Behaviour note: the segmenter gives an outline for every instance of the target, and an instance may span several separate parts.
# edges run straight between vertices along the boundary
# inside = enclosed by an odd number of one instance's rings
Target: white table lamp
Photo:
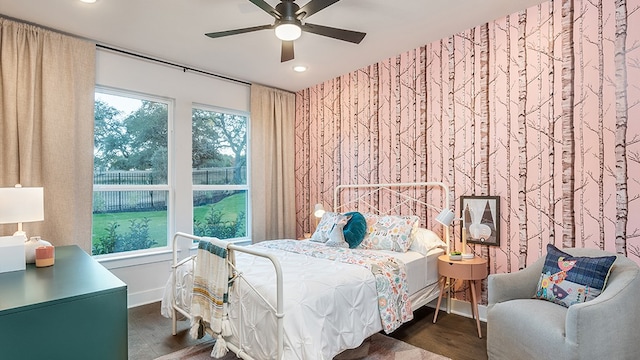
[[[455,218],[455,215],[452,209],[444,209],[436,216],[435,220],[441,224],[448,227],[451,226],[454,221],[460,221],[462,224],[462,259],[470,259],[474,258],[474,253],[467,253],[466,231],[464,217],[459,218]]]
[[[0,188],[0,224],[18,223],[18,230],[12,235],[17,236],[24,236],[26,240],[28,238],[22,228],[22,223],[27,222],[44,221],[44,212],[43,187],[23,187],[19,184],[14,187],[8,188]]]
[[[314,205],[314,211],[313,213],[316,218],[322,218],[325,212],[325,210],[322,204],[318,203]]]
[[[320,203],[316,203],[313,210],[313,215],[315,218],[315,226],[317,227],[321,218],[322,218],[325,213],[325,211],[324,206]]]

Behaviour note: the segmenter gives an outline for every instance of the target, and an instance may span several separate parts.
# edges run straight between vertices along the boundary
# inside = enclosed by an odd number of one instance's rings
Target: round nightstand
[[[452,278],[467,281],[471,292],[471,304],[472,316],[475,318],[479,337],[482,338],[478,311],[476,289],[476,281],[484,279],[488,276],[487,260],[477,257],[472,259],[454,260],[450,260],[448,255],[442,255],[438,257],[438,270],[440,277],[440,293],[438,299],[433,321],[435,324],[442,298],[446,286],[450,287],[451,283],[447,286],[447,278]],[[450,288],[446,288],[449,296],[450,294]]]

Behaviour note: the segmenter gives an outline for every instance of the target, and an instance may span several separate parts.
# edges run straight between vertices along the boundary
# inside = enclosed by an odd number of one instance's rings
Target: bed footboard
[[[235,264],[231,264],[235,272],[235,281],[242,282],[258,295],[258,296],[273,312],[276,318],[277,334],[277,359],[282,359],[284,350],[283,297],[283,290],[282,271],[281,266],[277,258],[270,254],[250,248],[229,243],[228,242],[227,249],[248,254],[254,256],[265,258],[271,262],[274,268],[276,279],[276,301],[275,305],[270,303],[242,274],[241,269],[236,269]],[[176,282],[178,269],[196,256],[188,257],[178,262],[178,257],[177,242],[180,237],[197,241],[203,240],[203,238],[187,233],[178,232],[174,234],[172,241],[173,256],[172,267],[172,291],[176,290]],[[191,320],[191,314],[176,301],[176,296],[172,296],[171,302],[172,334],[177,335],[177,312]],[[227,347],[240,358],[247,360],[255,360],[252,356],[244,351],[242,342],[237,344],[227,340]],[[208,334],[213,335],[210,329],[207,329]],[[241,342],[242,336],[236,336]]]

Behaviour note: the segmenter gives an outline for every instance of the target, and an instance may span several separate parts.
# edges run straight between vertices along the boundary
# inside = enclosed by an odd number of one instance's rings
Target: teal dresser
[[[55,263],[52,267],[37,268],[32,264],[28,264],[26,270],[0,274],[0,359],[23,360],[35,359],[60,360],[84,359],[125,360],[128,356],[127,287],[124,283],[77,246],[63,246],[55,248]]]

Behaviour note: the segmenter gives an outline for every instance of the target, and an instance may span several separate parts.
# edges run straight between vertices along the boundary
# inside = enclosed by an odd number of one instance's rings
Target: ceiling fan
[[[353,43],[358,44],[362,41],[366,34],[361,32],[335,28],[303,22],[308,17],[339,1],[340,0],[311,0],[301,8],[291,0],[283,0],[274,8],[263,0],[248,0],[275,18],[274,24],[257,26],[232,30],[208,33],[204,34],[209,37],[215,38],[267,29],[275,29],[275,33],[278,38],[282,40],[281,57],[281,63],[294,59],[294,52],[293,41],[300,37],[303,31],[333,38]]]

